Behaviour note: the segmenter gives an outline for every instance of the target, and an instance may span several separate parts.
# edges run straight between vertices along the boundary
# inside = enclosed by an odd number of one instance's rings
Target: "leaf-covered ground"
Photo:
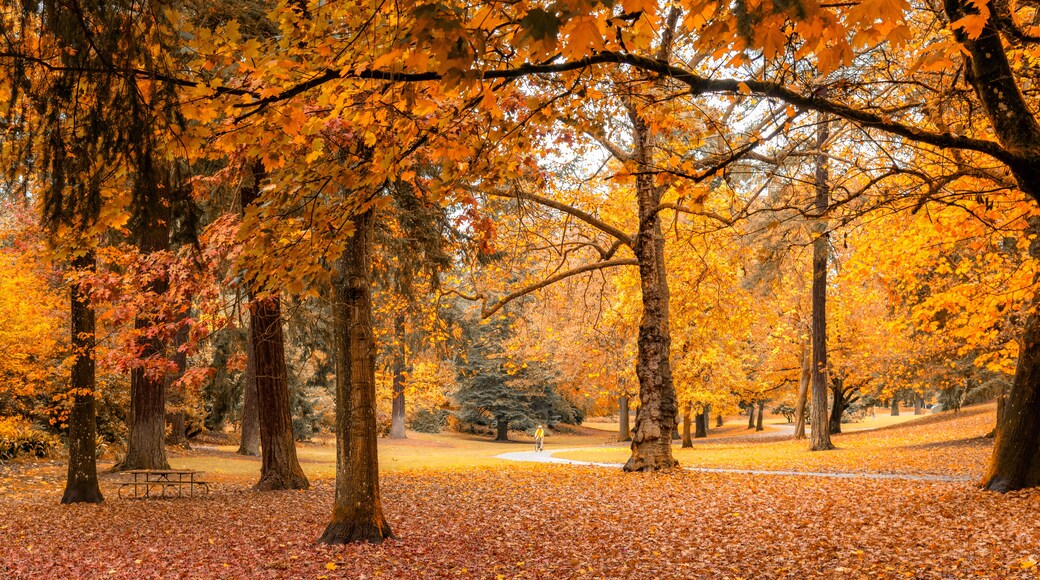
[[[804,578],[809,577],[1036,578],[1040,547],[1040,490],[1001,495],[978,491],[973,484],[707,473],[625,474],[616,469],[510,463],[452,466],[442,458],[430,469],[393,470],[382,477],[384,505],[398,539],[379,546],[324,547],[316,544],[331,509],[332,480],[316,474],[314,489],[302,492],[252,493],[240,473],[210,475],[219,482],[208,499],[153,501],[119,500],[114,491],[117,475],[102,477],[108,501],[100,506],[60,506],[61,465],[53,462],[2,466],[0,475],[0,578],[151,577],[333,577],[626,578]],[[970,444],[992,424],[992,410],[982,409],[951,418],[926,418],[922,423],[841,437],[842,452],[808,455],[803,445],[761,436],[717,442],[685,452],[684,463],[695,454],[731,467],[789,467],[799,452],[822,463],[792,466],[802,469],[975,474],[984,463],[988,443]]]
[[[1040,553],[1040,491],[1000,496],[979,491],[966,484],[812,479],[794,477],[723,475],[682,472],[660,475],[627,474],[600,468],[519,465],[505,468],[444,472],[393,473],[383,479],[388,517],[399,539],[380,546],[323,547],[315,544],[331,507],[331,483],[322,480],[311,491],[255,493],[233,486],[222,487],[208,500],[132,501],[111,500],[99,506],[57,506],[53,496],[0,502],[0,577],[40,577],[157,576],[168,577],[526,577],[806,577],[810,576],[1031,577]]]
[[[859,431],[833,436],[833,442],[839,449],[822,453],[808,451],[808,442],[795,440],[783,433],[734,436],[729,424],[724,436],[697,440],[693,448],[676,450],[676,457],[684,467],[692,467],[860,473],[881,473],[956,476],[982,478],[992,450],[992,440],[984,438],[992,429],[996,418],[993,404],[966,409],[957,414],[929,415],[906,423],[868,431]],[[611,447],[556,453],[555,457],[600,462],[624,462],[630,454],[627,447]]]

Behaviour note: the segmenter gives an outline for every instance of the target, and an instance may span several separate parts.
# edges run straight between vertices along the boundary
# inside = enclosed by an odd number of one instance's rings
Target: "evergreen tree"
[[[465,362],[459,366],[459,388],[454,397],[460,409],[456,414],[462,421],[482,425],[495,426],[497,441],[508,441],[508,429],[530,429],[537,425],[563,422],[574,423],[580,420],[580,414],[557,391],[554,372],[551,366],[543,362],[514,360],[507,352],[506,343],[511,333],[508,317],[498,317],[487,324],[473,328]]]

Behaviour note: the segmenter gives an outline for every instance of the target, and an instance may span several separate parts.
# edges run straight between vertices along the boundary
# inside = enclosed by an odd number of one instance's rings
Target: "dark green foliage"
[[[316,401],[308,397],[304,387],[292,388],[290,394],[290,403],[292,415],[293,438],[300,441],[307,441],[320,431],[320,417],[316,411]]]
[[[419,409],[414,415],[410,425],[411,429],[415,432],[436,434],[441,432],[447,422],[448,412],[441,409]]]
[[[244,352],[246,336],[243,329],[228,329],[214,334],[212,339],[213,353],[209,366],[214,369],[213,376],[203,385],[202,392],[206,414],[204,422],[206,428],[215,431],[222,431],[226,421],[237,417],[241,403],[244,386],[244,373],[239,371],[229,371],[228,366],[229,359],[235,354]]]
[[[505,343],[511,333],[508,318],[499,317],[483,326],[470,327],[471,333],[465,361],[459,367],[459,389],[453,396],[460,409],[455,413],[461,422],[493,427],[505,420],[511,429],[526,430],[541,424],[547,426],[557,423],[574,423],[583,419],[582,413],[558,394],[555,373],[551,366],[543,362],[515,360],[505,351]]]

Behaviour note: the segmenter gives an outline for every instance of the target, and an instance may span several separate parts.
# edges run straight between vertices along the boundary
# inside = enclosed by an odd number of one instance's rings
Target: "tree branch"
[[[591,263],[559,273],[546,279],[513,292],[507,295],[488,308],[486,303],[482,306],[481,317],[488,318],[511,301],[570,277],[593,271],[619,266],[638,266],[638,260],[634,258],[623,258]]]
[[[804,95],[779,83],[766,81],[730,79],[710,79],[677,66],[640,55],[610,51],[603,51],[584,58],[562,62],[519,65],[513,68],[467,71],[465,75],[475,79],[504,79],[535,75],[554,74],[579,70],[602,64],[623,64],[670,78],[687,86],[694,95],[717,93],[755,94],[785,102],[798,107],[832,114],[862,126],[880,130],[912,140],[944,148],[956,148],[980,152],[1006,163],[1022,162],[1022,159],[996,142],[946,133],[938,133],[911,126],[877,114],[857,109],[817,95]],[[438,72],[407,73],[378,70],[328,69],[323,73],[274,95],[245,104],[235,105],[241,107],[259,107],[292,98],[306,91],[339,78],[350,78],[410,83],[442,80],[443,76]]]
[[[537,194],[524,192],[518,188],[512,191],[504,190],[493,190],[484,192],[490,195],[509,198],[530,200],[542,205],[553,208],[568,214],[588,224],[613,237],[630,248],[634,245],[631,236],[588,213],[561,202]]]

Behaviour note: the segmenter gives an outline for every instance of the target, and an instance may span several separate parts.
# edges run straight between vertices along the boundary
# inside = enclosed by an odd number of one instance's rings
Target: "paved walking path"
[[[967,476],[920,475],[908,474],[817,472],[811,472],[780,470],[776,471],[740,469],[686,467],[682,469],[695,472],[783,476],[813,477],[847,479],[905,480],[916,481],[962,483],[970,481],[975,478]],[[569,448],[538,452],[534,451],[513,452],[496,455],[496,458],[513,461],[559,464],[584,465],[602,467],[620,468],[623,464],[584,461],[559,458],[552,456],[556,453],[585,450],[590,448]]]

